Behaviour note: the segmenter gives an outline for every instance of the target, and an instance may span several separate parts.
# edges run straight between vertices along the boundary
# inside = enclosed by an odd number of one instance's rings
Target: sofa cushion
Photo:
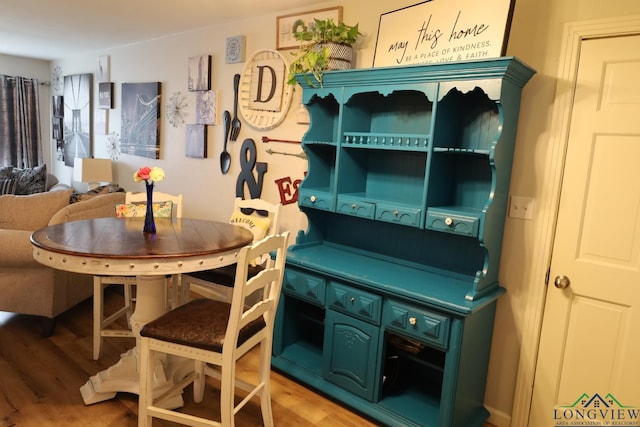
[[[72,189],[66,191],[46,192],[30,195],[0,195],[0,229],[30,230],[33,231],[47,226],[54,214],[69,204]]]
[[[122,192],[117,192],[98,196],[87,200],[70,204],[59,211],[49,220],[49,225],[53,225],[65,222],[95,218],[111,217],[115,217],[115,205],[124,202],[126,194]]]
[[[9,194],[15,194],[16,186],[16,180],[14,179],[0,179],[0,195]]]

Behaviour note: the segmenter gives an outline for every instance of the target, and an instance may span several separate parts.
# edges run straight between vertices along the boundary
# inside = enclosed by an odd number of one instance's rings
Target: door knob
[[[560,275],[555,277],[554,283],[555,287],[559,289],[564,289],[570,286],[571,281],[568,277],[563,275]]]

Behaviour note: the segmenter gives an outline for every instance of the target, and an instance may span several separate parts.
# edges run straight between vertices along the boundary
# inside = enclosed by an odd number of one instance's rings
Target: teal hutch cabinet
[[[308,218],[308,230],[299,233],[288,254],[283,291],[276,320],[272,363],[273,367],[387,426],[480,427],[489,415],[483,403],[496,303],[504,291],[497,281],[521,91],[535,71],[515,58],[506,57],[490,60],[417,66],[350,70],[326,73],[322,86],[311,87],[302,75],[298,78],[311,121],[302,144],[308,159],[308,174],[299,189],[299,206]]]

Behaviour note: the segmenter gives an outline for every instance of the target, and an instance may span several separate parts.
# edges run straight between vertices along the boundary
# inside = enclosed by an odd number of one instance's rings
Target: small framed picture
[[[211,55],[199,55],[201,56],[190,57],[188,63],[188,91],[199,91],[210,90],[211,86],[210,84],[211,76]]]
[[[98,58],[98,63],[96,71],[96,80],[98,83],[110,81],[110,58],[107,54]]]
[[[342,16],[343,10],[342,6],[328,8],[315,10],[299,13],[297,13],[276,17],[276,32],[276,50],[299,48],[300,42],[293,37],[293,28],[296,21],[300,20],[308,26],[314,24],[316,18],[321,20],[332,19],[336,23],[342,22]]]
[[[108,109],[113,109],[113,90],[114,84],[111,82],[100,82],[99,85],[98,100],[98,104],[99,108]]]
[[[225,61],[227,64],[243,62],[245,61],[245,35],[238,35],[240,36],[228,37],[226,40],[226,48]]]
[[[186,156],[194,158],[207,158],[207,153],[206,126],[199,124],[186,124]]]
[[[94,112],[94,128],[95,134],[100,135],[108,135],[108,110],[104,109],[96,109]]]
[[[62,122],[63,118],[61,117],[53,117],[52,120],[52,138],[57,141],[59,141],[63,140]]]
[[[56,117],[63,117],[64,115],[64,100],[63,96],[59,95],[56,95],[52,96],[52,106],[53,116]]]
[[[196,93],[196,104],[195,108],[196,124],[217,125],[217,94],[215,90],[209,91],[200,91]]]

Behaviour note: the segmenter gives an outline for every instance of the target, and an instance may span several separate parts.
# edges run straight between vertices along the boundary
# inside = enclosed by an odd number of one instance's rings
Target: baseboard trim
[[[511,415],[504,412],[491,407],[485,406],[490,413],[490,416],[487,422],[497,427],[510,427],[511,423]]]

